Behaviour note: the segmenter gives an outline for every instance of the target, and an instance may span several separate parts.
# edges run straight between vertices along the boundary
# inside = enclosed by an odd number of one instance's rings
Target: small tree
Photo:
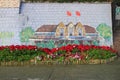
[[[101,24],[96,28],[100,35],[102,37],[106,40],[104,41],[110,41],[112,36],[112,32],[111,27],[107,25],[104,23]]]
[[[74,40],[73,44],[80,44],[78,40]]]
[[[27,28],[23,29],[22,30],[20,33],[20,40],[21,42],[26,44],[27,45],[29,41],[30,37],[32,37],[34,34],[34,30],[30,27],[25,27]]]
[[[11,40],[14,36],[14,32],[0,32],[1,45],[9,45],[10,43],[10,38]],[[6,40],[7,40],[7,41],[6,42]]]

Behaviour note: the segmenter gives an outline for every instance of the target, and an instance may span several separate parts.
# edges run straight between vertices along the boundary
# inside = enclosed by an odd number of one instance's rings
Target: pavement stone
[[[0,67],[0,80],[120,80],[120,75],[119,77],[120,71],[120,58],[119,58],[113,62],[106,64],[98,64],[94,65],[90,64],[80,65],[46,65],[30,66],[18,66],[10,67],[12,66],[6,67]]]

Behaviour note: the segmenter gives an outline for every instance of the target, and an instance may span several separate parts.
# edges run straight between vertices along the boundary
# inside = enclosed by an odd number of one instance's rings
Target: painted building
[[[0,7],[5,8],[16,8],[20,6],[20,1],[22,0],[0,0]]]
[[[100,41],[100,45],[109,45],[107,46],[113,45],[112,26],[111,7],[111,3],[20,3],[20,0],[0,0],[0,45],[12,45],[31,44],[31,40],[35,41],[38,40],[45,40],[49,39],[58,40],[96,40]]]
[[[83,25],[79,22],[76,24],[74,25],[71,21],[70,23],[66,25],[62,22],[57,25],[43,25],[37,29],[34,35],[31,39],[31,40],[38,41],[47,41],[52,40],[56,41],[57,39],[57,41],[62,40],[97,40],[98,36],[98,34],[95,28],[87,25]]]

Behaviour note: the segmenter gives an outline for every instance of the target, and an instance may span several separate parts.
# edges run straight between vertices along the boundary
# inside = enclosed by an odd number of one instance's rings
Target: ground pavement
[[[0,67],[0,80],[120,80],[120,58],[117,59],[117,60],[111,63],[107,64],[91,65],[46,65],[32,66],[16,67]]]

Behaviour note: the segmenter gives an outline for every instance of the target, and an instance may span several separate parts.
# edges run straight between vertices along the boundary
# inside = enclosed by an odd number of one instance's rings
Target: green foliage
[[[91,44],[98,46],[99,44],[99,42],[95,40],[91,42],[93,43]]]
[[[65,54],[67,52],[64,50],[59,50],[58,52],[57,50],[57,55]]]
[[[74,40],[73,44],[80,44],[78,40]]]
[[[46,47],[51,49],[54,48],[55,48],[54,42],[55,41],[51,40],[46,44]]]
[[[60,61],[76,59],[79,60],[79,59],[81,60],[85,59],[84,60],[88,59],[86,60],[97,59],[106,59],[110,58],[114,56],[116,56],[116,51],[109,47],[103,46],[102,47],[98,46],[90,46],[86,45],[88,46],[78,45],[74,45],[70,46],[72,45],[65,46],[58,48],[49,49],[47,48],[38,48],[35,46],[27,46],[29,47],[22,45],[24,46],[7,46],[5,47],[1,46],[0,49],[0,62],[19,61],[17,62],[26,61],[30,61],[31,59],[35,59],[36,57],[36,60],[39,56],[40,60],[39,58],[38,60],[44,61],[45,59],[46,61],[53,60],[53,61],[55,60]]]
[[[14,34],[13,32],[0,32],[0,38],[11,38],[15,35]]]
[[[37,46],[40,47],[45,48],[46,46],[47,45],[43,42],[37,43]]]
[[[113,36],[112,35],[111,27],[107,25],[104,23],[101,24],[96,28],[100,35],[101,36],[105,39],[109,39]]]
[[[5,49],[1,51],[0,52],[0,61],[8,61],[13,60],[13,57],[11,57],[12,53],[11,55],[9,49],[5,48],[7,49]]]
[[[95,49],[91,49],[87,51],[86,54],[87,54],[89,59],[107,59],[111,57],[117,55],[115,54],[114,54],[107,50]]]
[[[57,60],[60,62],[64,61],[65,57],[59,57]]]
[[[37,42],[36,45],[38,47],[47,48],[51,48],[49,49],[55,48],[55,44],[53,40],[49,40],[49,41],[45,43],[46,42]]]
[[[29,38],[33,36],[34,35],[34,31],[31,27],[27,27],[21,31],[20,34],[20,41],[23,42],[27,42],[25,43],[29,42]]]
[[[83,44],[86,45],[90,45],[90,42],[87,41],[83,41]]]
[[[58,45],[56,46],[60,47],[65,46],[71,43],[62,42],[64,43],[58,43]]]
[[[3,49],[5,50],[1,50],[0,53],[0,61],[19,61],[17,62],[23,61],[27,61],[32,59],[36,57],[37,56],[42,55],[46,55],[44,54],[46,53],[41,50],[36,50],[38,51],[32,50],[15,50],[11,52],[9,49]]]
[[[76,48],[75,47],[72,51],[72,54],[74,54],[78,52],[80,52],[80,50]]]

